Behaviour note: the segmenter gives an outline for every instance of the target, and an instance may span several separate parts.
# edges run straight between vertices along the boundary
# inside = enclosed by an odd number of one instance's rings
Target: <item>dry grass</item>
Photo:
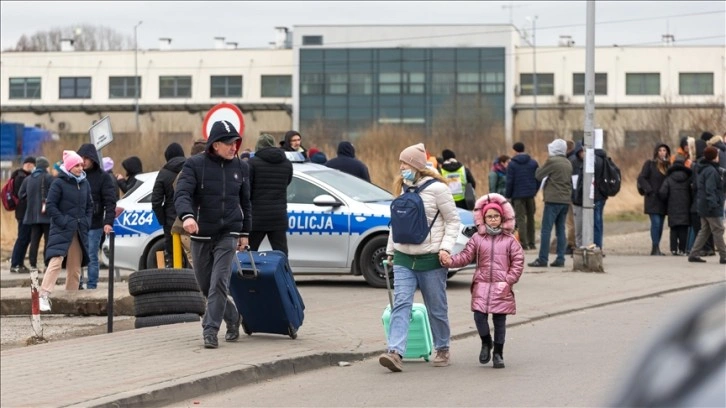
[[[469,167],[477,183],[477,194],[488,193],[488,175],[493,159],[502,154],[512,154],[502,137],[483,135],[473,138],[458,138],[442,136],[428,138],[419,131],[395,126],[385,126],[363,133],[355,142],[357,157],[368,165],[372,182],[388,190],[398,172],[398,155],[406,147],[423,141],[430,153],[439,156],[442,150],[447,148],[456,152],[457,158]],[[608,200],[604,215],[610,219],[644,219],[642,212],[643,199],[636,192],[635,181],[643,162],[652,155],[652,147],[644,147],[639,150],[609,152],[623,172],[623,185],[619,195]],[[172,140],[159,137],[157,132],[143,137],[131,136],[124,138],[123,143],[115,143],[104,149],[103,155],[112,157],[116,163],[114,172],[122,172],[121,161],[133,154],[141,159],[145,171],[158,170],[165,162],[163,152],[168,144],[175,141],[187,149],[194,142],[191,137],[186,140]],[[1,259],[7,259],[17,236],[17,225],[13,214],[0,208],[0,239]],[[65,136],[61,141],[46,143],[41,153],[53,162],[60,158],[64,149],[76,149],[87,140],[87,136],[74,138]],[[529,148],[533,157],[541,164],[547,159],[546,144],[550,141],[542,141],[542,145]],[[322,144],[308,143],[307,147],[317,146],[330,158],[336,157],[337,143],[327,142]],[[537,197],[537,219],[541,218],[542,198],[541,191]],[[254,139],[246,136],[243,146],[254,146]]]

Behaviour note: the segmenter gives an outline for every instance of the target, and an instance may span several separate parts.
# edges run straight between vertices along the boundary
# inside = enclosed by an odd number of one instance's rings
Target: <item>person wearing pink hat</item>
[[[524,255],[522,247],[514,235],[515,213],[511,204],[500,194],[492,193],[480,198],[475,204],[474,215],[478,233],[472,236],[463,250],[444,265],[450,268],[463,267],[475,262],[476,268],[472,279],[471,294],[471,308],[474,313],[474,321],[482,342],[479,358],[480,364],[487,364],[492,358],[491,354],[493,345],[493,368],[504,368],[503,351],[506,329],[506,315],[516,313],[516,304],[512,286],[519,281],[524,267]],[[492,314],[494,329],[494,341],[492,341],[488,319],[488,314]]]
[[[448,317],[448,303],[446,293],[446,283],[448,271],[443,265],[449,258],[457,238],[461,224],[457,208],[446,180],[436,169],[428,167],[426,151],[423,142],[403,149],[399,157],[399,165],[400,175],[394,183],[393,191],[403,193],[412,187],[421,188],[419,192],[427,221],[428,233],[422,242],[417,244],[394,238],[396,227],[392,225],[386,251],[389,263],[393,265],[394,301],[392,307],[387,351],[379,356],[379,363],[393,372],[402,372],[402,360],[406,347],[413,300],[416,289],[420,288],[427,309],[436,354],[433,360],[433,367],[447,367],[450,361],[450,327]]]
[[[65,258],[67,275],[65,286],[65,290],[78,290],[81,268],[89,263],[89,256],[87,251],[88,234],[93,210],[90,185],[83,170],[84,159],[74,151],[66,150],[63,154],[63,164],[58,177],[51,184],[48,193],[46,203],[46,211],[51,220],[49,238],[44,255],[47,268],[42,281],[40,293],[40,310],[46,312],[52,310],[49,296],[54,288]]]

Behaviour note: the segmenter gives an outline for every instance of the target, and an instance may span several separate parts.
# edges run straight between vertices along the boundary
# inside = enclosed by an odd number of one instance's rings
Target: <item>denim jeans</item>
[[[89,258],[89,262],[87,266],[87,275],[86,289],[96,289],[99,276],[99,247],[101,239],[103,235],[103,228],[97,229],[89,229],[88,234],[87,250]]]
[[[593,234],[593,241],[599,248],[603,249],[603,234],[604,230],[603,225],[603,213],[606,200],[595,200],[593,210],[594,215]]]
[[[549,245],[553,224],[555,228],[557,240],[557,253],[555,261],[563,264],[565,260],[566,239],[565,228],[566,219],[569,208],[569,204],[553,203],[545,203],[542,222],[539,254],[538,259],[542,262],[546,263],[548,259],[548,255],[550,247]]]
[[[649,214],[650,220],[650,232],[652,244],[654,246],[659,246],[662,235],[665,217],[665,215],[659,214]]]
[[[26,255],[31,239],[31,226],[20,221],[18,221],[18,231],[17,238],[14,245],[11,257],[11,267],[18,267],[23,266]]]
[[[413,301],[417,287],[420,288],[431,326],[435,350],[448,350],[450,341],[450,328],[448,318],[448,309],[446,289],[447,269],[442,268],[426,271],[415,271],[399,265],[394,265],[393,269],[394,275],[394,303],[390,321],[390,326],[388,350],[393,350],[403,357],[405,353]]]

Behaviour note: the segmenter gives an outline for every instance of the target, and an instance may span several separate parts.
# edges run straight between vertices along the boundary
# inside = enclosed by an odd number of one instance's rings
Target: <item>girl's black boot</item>
[[[491,359],[492,342],[492,338],[490,334],[484,336],[480,336],[482,341],[481,352],[480,350],[479,361],[482,364],[487,364]]]
[[[493,358],[493,367],[496,368],[505,368],[505,366],[503,358],[503,344],[498,343],[494,343],[493,345],[494,349],[493,354],[492,360]]]

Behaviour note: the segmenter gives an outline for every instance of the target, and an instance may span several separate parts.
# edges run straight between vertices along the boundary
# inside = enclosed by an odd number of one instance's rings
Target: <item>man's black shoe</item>
[[[722,258],[719,260],[719,264],[726,264],[726,258]]]
[[[228,326],[225,336],[225,341],[229,342],[236,341],[239,337],[240,331],[240,327],[242,319],[241,315],[239,315],[239,317],[237,321],[234,325],[230,327]]]
[[[535,250],[537,249],[535,244],[529,244],[528,249],[531,250]]]
[[[217,336],[215,335],[205,335],[204,338],[204,348],[211,349],[215,349],[218,347],[218,343]]]
[[[534,261],[528,264],[527,265],[531,267],[547,267],[547,265],[546,261],[544,262],[542,262],[539,258]]]
[[[555,267],[564,267],[565,265],[565,263],[564,262],[560,262],[554,261],[548,266]]]
[[[700,263],[704,263],[707,261],[697,256],[689,256],[688,261],[689,262]]]

